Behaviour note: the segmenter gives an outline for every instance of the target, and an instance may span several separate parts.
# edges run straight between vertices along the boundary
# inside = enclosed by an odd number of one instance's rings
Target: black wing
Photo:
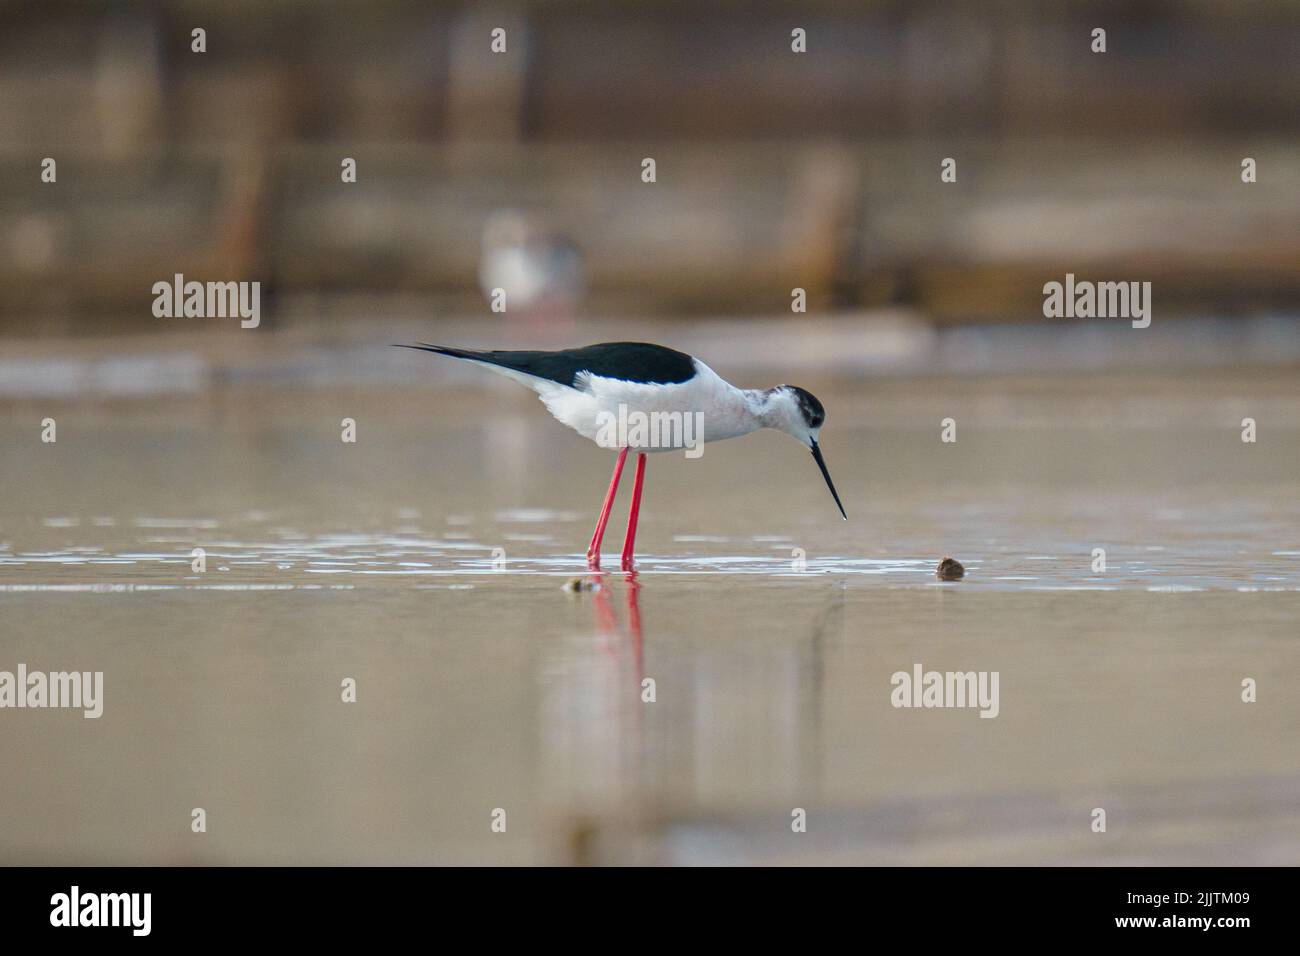
[[[671,384],[689,381],[697,374],[692,356],[658,345],[645,343],[619,342],[596,344],[580,348],[554,351],[480,351],[421,344],[406,347],[429,351],[458,358],[468,359],[502,367],[572,387],[578,374],[585,371],[597,376],[642,383]]]

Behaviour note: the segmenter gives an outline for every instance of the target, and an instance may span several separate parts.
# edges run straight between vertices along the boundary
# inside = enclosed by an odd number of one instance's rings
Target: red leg
[[[612,506],[620,480],[622,471],[629,449],[625,447],[619,451],[612,477],[603,505],[587,554],[589,569],[599,569],[600,550]]]
[[[646,463],[646,453],[640,452],[638,456],[626,535],[622,554],[621,569],[626,572],[633,570],[634,545]]]

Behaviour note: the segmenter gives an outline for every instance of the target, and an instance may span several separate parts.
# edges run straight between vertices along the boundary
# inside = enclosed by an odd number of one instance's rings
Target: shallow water
[[[1300,862],[1300,494],[1300,399],[1294,378],[1240,375],[1194,380],[945,382],[818,386],[831,415],[822,444],[852,521],[842,523],[809,455],[777,433],[710,445],[700,461],[654,455],[648,469],[636,577],[601,575],[597,592],[570,593],[613,460],[551,422],[536,402],[513,391],[269,394],[229,392],[204,403],[14,406],[0,436],[0,669],[104,671],[104,717],[89,721],[74,711],[0,710],[0,859],[9,862],[755,862]],[[892,673],[928,669],[999,672],[999,712],[891,707]],[[616,567],[629,474],[606,540],[606,567]],[[964,581],[938,582],[933,567],[947,553],[966,564]],[[1252,412],[1261,422],[1258,442],[1241,443],[1239,419]],[[58,442],[41,444],[39,421],[58,418]],[[340,418],[357,419],[357,444],[339,441]],[[939,441],[940,419],[957,418],[957,443]],[[207,810],[208,833],[191,833],[191,808]],[[808,833],[790,832],[794,807],[808,811]],[[357,680],[357,703],[340,702],[340,681]],[[1090,831],[1095,807],[1108,810],[1107,833]],[[1258,703],[1241,702],[1243,678],[1258,683]],[[493,809],[506,810],[506,833],[491,831]],[[194,547],[206,550],[206,571],[191,569]]]

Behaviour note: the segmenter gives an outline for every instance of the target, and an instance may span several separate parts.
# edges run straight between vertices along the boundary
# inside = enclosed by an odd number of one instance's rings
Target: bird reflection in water
[[[644,677],[643,634],[639,600],[640,585],[635,571],[624,574],[626,585],[624,590],[627,621],[627,640],[631,648],[634,662],[636,686],[639,694]],[[598,633],[603,636],[612,650],[616,648],[621,636],[607,586],[601,582],[602,574],[591,574],[587,579],[593,598],[593,605]]]
[[[566,808],[565,829],[577,819],[609,821],[609,816],[635,812],[648,775],[645,750],[644,647],[643,618],[639,608],[640,585],[634,572],[619,576],[596,572],[574,581],[567,589],[575,595],[576,629],[549,654],[545,665],[539,729],[542,749],[539,768],[548,804]]]

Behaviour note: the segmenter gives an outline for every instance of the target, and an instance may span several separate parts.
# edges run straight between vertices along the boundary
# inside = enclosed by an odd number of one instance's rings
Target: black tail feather
[[[417,350],[422,350],[453,357],[488,362],[492,362],[491,353],[446,347],[422,343],[412,344],[394,343],[392,347],[399,347]]]

